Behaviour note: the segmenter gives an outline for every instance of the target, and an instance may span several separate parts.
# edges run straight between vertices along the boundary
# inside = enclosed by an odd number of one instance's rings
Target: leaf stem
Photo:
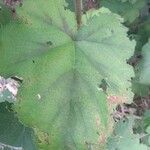
[[[78,29],[79,29],[82,23],[82,0],[75,0],[75,5],[76,15],[77,25]]]

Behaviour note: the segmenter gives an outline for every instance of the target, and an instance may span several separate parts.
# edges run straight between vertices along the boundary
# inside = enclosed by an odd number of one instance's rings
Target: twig
[[[76,15],[77,25],[78,29],[79,29],[82,23],[82,0],[75,0],[75,5]]]
[[[2,149],[7,148],[9,148],[11,150],[23,150],[23,148],[21,147],[15,147],[10,145],[6,145],[6,144],[0,142],[0,149],[4,150]]]

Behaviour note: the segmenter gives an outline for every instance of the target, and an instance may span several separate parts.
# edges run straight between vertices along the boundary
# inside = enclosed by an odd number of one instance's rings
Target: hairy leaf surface
[[[37,136],[45,135],[45,141],[41,143],[46,145],[47,149],[59,149],[63,150],[76,149],[87,149],[95,144],[98,148],[99,143],[105,142],[101,140],[105,133],[106,138],[109,131],[109,118],[108,101],[105,96],[117,96],[116,104],[121,101],[131,102],[132,98],[132,93],[130,90],[131,83],[128,81],[133,74],[132,68],[126,64],[126,59],[132,55],[134,48],[134,43],[127,38],[127,29],[121,24],[122,20],[119,16],[115,15],[106,9],[102,9],[98,14],[87,20],[85,24],[77,32],[74,13],[64,10],[65,3],[61,0],[50,1],[46,0],[35,1],[31,0],[26,0],[22,9],[18,10],[19,17],[21,21],[13,23],[2,28],[0,32],[0,56],[2,56],[0,60],[0,74],[7,77],[16,75],[23,78],[23,82],[15,108],[18,113],[20,119],[26,124],[37,129]],[[104,80],[106,84],[106,90],[100,88]]]

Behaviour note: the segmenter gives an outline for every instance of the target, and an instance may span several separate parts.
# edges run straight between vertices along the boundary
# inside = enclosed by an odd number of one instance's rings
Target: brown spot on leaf
[[[107,97],[109,103],[112,104],[120,104],[124,102],[126,102],[127,98],[122,96],[111,95]]]

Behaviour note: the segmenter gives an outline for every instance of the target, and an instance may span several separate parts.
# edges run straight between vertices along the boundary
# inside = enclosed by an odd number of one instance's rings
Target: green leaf
[[[147,133],[150,134],[150,126],[148,126],[146,130]]]
[[[121,120],[117,123],[113,133],[112,136],[108,138],[108,150],[128,150],[129,148],[133,150],[147,150],[148,147],[145,145],[140,143],[140,140],[139,135],[133,134],[133,130],[132,129],[134,122],[133,118],[129,118],[127,121],[127,119],[125,120]]]
[[[9,110],[10,108],[10,106],[9,105],[5,103],[1,103],[0,106],[0,146],[2,146],[2,142],[5,148],[7,148],[7,150],[11,150],[12,149],[8,147],[19,147],[24,149],[25,150],[36,150],[33,132],[33,130],[22,125],[18,120],[16,116],[13,112]]]
[[[145,96],[149,95],[150,91],[150,84],[146,84],[140,81],[138,80],[140,80],[141,72],[142,71],[144,70],[143,65],[144,67],[145,55],[144,58],[141,59],[139,63],[135,66],[135,76],[136,76],[134,80],[133,81],[133,85],[132,83],[133,88],[132,88],[134,93],[137,95],[141,96]],[[150,36],[150,28],[149,23],[150,25],[150,19],[147,19],[145,22],[140,25],[139,26],[137,34],[135,38],[137,42],[135,50],[135,53],[139,55],[139,54],[141,55],[143,48],[144,50],[143,46],[147,43]],[[143,58],[143,53],[142,56]]]
[[[150,22],[150,18],[146,20],[139,26],[136,38],[135,38],[137,42],[136,48],[136,52],[141,52],[142,51],[142,47],[147,43],[150,36],[150,25],[149,27]]]
[[[27,125],[36,129],[38,138],[43,137],[41,144],[44,150],[48,149],[85,149],[94,145],[99,148],[99,138],[105,135],[106,138],[109,133],[109,115],[108,104],[105,93],[98,88],[101,82],[105,80],[107,84],[107,91],[108,96],[116,96],[121,101],[131,102],[133,94],[130,90],[131,83],[128,81],[133,74],[132,67],[126,64],[126,59],[130,57],[133,53],[135,43],[130,41],[127,37],[127,28],[123,26],[120,17],[105,9],[84,22],[87,22],[77,32],[74,22],[75,14],[64,10],[61,0],[52,1],[44,0],[38,1],[26,0],[23,7],[18,13],[24,23],[13,23],[2,28],[0,40],[0,53],[4,54],[0,61],[0,74],[7,77],[16,75],[23,78],[23,83],[18,96],[18,102],[14,105],[20,119]]]
[[[40,1],[26,0],[27,1],[23,3],[23,7],[17,9],[17,13],[20,17],[20,19],[24,22],[35,27],[42,27],[46,25],[54,25],[56,26],[70,35],[72,35],[72,32],[77,29],[76,21],[74,13],[72,13],[68,10],[65,10],[64,12],[65,7],[67,7],[67,2],[66,4],[65,0],[47,0],[43,2],[43,0]]]
[[[2,4],[4,3],[0,1],[0,27],[4,25],[5,25],[11,21],[12,21],[12,16],[11,12],[7,7]]]
[[[150,110],[145,110],[145,111],[142,117],[140,118],[142,119],[136,119],[135,122],[134,129],[134,133],[136,133],[141,134],[141,135],[146,133],[146,132],[150,130],[148,129],[150,124]]]
[[[139,78],[135,79],[134,80],[132,83],[133,83],[132,86],[132,91],[137,95],[143,97],[149,95],[150,91],[150,87],[146,85],[142,84],[139,83]]]
[[[144,114],[144,123],[147,128],[150,124],[150,110],[146,110]]]
[[[136,3],[138,0],[118,0],[120,1],[124,3],[124,2],[128,2],[132,4]]]
[[[143,0],[136,0],[135,2],[133,1],[123,0],[125,1],[121,0],[123,1],[117,0],[101,0],[100,3],[101,1],[101,5],[105,7],[110,9],[111,11],[120,15],[124,18],[125,22],[129,23],[133,23],[131,22],[135,21],[136,18],[139,17],[139,14],[141,7],[142,9],[145,3],[145,1]]]
[[[149,52],[150,48],[150,39],[149,42],[143,46],[142,53],[143,58],[139,66],[139,82],[146,85],[150,85],[150,77],[149,79],[150,75],[150,70],[149,66],[150,60],[150,50]]]
[[[3,102],[7,101],[8,102],[13,103],[15,101],[12,97],[12,93],[11,93],[7,90],[6,90],[2,93],[0,93],[0,103]]]

